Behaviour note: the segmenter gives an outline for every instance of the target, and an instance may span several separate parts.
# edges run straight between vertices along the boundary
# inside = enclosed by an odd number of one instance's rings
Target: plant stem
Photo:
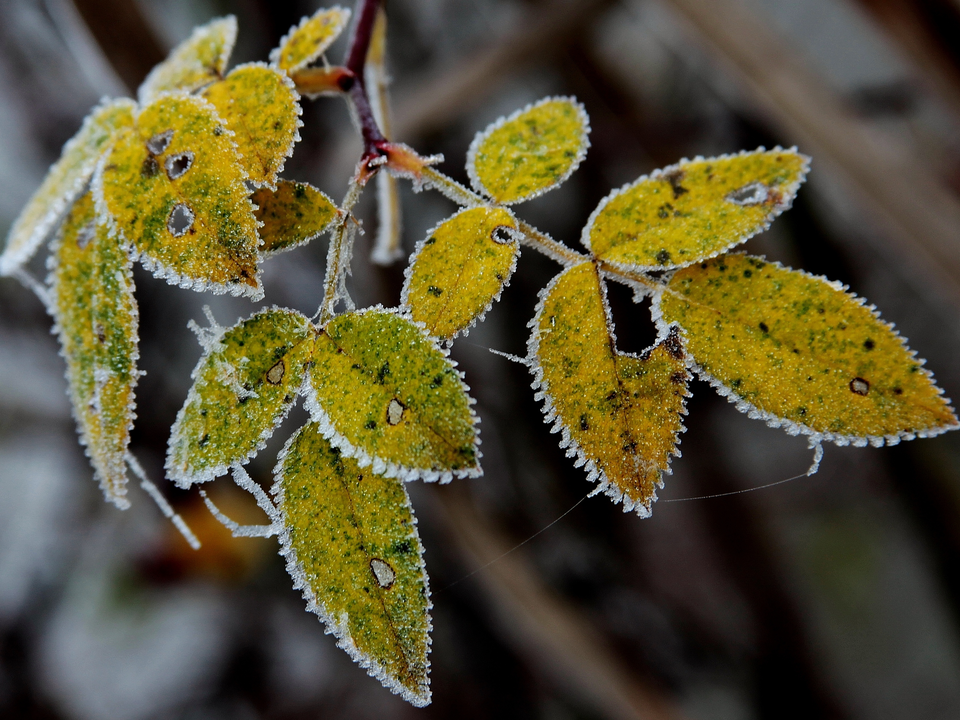
[[[349,97],[354,107],[359,124],[364,145],[363,160],[367,161],[381,154],[378,146],[387,142],[377,123],[366,92],[364,73],[367,55],[373,35],[373,30],[381,0],[358,0],[357,5],[358,20],[346,56],[345,67],[354,74],[354,81],[348,92]]]

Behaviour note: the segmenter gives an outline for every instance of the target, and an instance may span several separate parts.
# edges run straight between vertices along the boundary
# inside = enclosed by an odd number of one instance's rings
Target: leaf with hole
[[[638,357],[616,351],[603,284],[594,263],[586,262],[564,270],[544,291],[534,320],[529,352],[547,421],[553,423],[553,432],[563,432],[561,447],[567,448],[568,455],[577,457],[577,466],[585,465],[590,480],[617,503],[622,499],[625,511],[635,510],[641,517],[648,517],[672,455],[677,453],[689,377],[684,351],[676,329],[669,330],[662,340]]]
[[[54,252],[50,278],[52,303],[62,354],[66,361],[70,395],[81,438],[106,498],[119,507],[126,508],[126,457],[134,416],[134,389],[139,376],[137,369],[138,313],[133,291],[132,264],[126,252],[109,236],[106,228],[97,221],[93,200],[88,192],[77,201],[65,220]]]
[[[142,110],[135,127],[122,133],[102,161],[93,185],[99,209],[111,224],[111,229],[133,245],[145,265],[160,277],[184,287],[258,297],[262,294],[258,277],[257,224],[244,182],[245,176],[229,133],[211,105],[202,99],[184,95],[165,95]]]
[[[574,172],[584,158],[588,147],[589,120],[582,106],[571,98],[545,98],[495,123],[476,135],[468,151],[467,166],[473,188],[500,203],[509,204],[531,199],[558,186]]]
[[[355,460],[346,457],[323,438],[316,423],[308,423],[287,442],[277,467],[274,490],[283,520],[282,549],[290,573],[312,611],[318,614],[341,648],[385,686],[419,708],[430,702],[428,654],[431,606],[421,547],[412,510],[403,482],[361,469]]]
[[[476,418],[471,409],[472,401],[457,369],[422,329],[407,319],[378,307],[364,311],[344,313],[328,323],[318,338],[314,365],[309,372],[311,394],[307,406],[327,437],[348,456],[355,457],[363,468],[372,465],[374,472],[403,478],[447,481],[453,477],[480,475]]]
[[[292,406],[301,388],[313,351],[315,331],[308,319],[293,310],[270,309],[261,312],[225,331],[210,343],[193,373],[194,384],[172,428],[166,463],[167,477],[184,487],[213,479],[233,465],[243,463],[259,451]]]
[[[203,96],[212,103],[220,117],[233,133],[248,180],[256,185],[274,187],[286,159],[292,155],[294,145],[299,139],[298,129],[301,125],[299,97],[290,79],[284,74],[262,63],[251,63],[234,68],[224,80],[212,84],[203,91]]]
[[[175,48],[165,60],[153,68],[138,90],[138,100],[142,106],[155,101],[163,92],[176,91],[194,92],[211,83],[222,79],[236,40],[237,32],[237,20],[231,15],[216,19],[194,29],[190,37]]]
[[[262,188],[254,192],[251,199],[257,207],[255,214],[258,221],[262,223],[259,232],[262,242],[260,249],[262,255],[267,256],[304,245],[328,230],[338,212],[336,205],[324,194],[307,183],[280,179],[275,190]]]
[[[957,418],[929,374],[896,333],[869,307],[838,284],[747,255],[733,253],[676,272],[654,307],[662,322],[678,324],[684,329],[688,351],[702,373],[739,408],[772,424],[842,444],[893,443],[916,436],[930,436],[957,427]]]
[[[760,150],[706,159],[686,160],[644,177],[612,193],[602,200],[584,228],[582,242],[600,259],[620,266],[648,270],[682,267],[720,254],[767,228],[771,221],[789,207],[808,171],[809,159],[794,149]]]
[[[426,240],[420,243],[408,269],[402,295],[402,303],[409,308],[414,321],[423,323],[431,334],[442,339],[449,339],[466,330],[491,307],[499,297],[515,268],[519,250],[519,242],[508,233],[517,227],[515,218],[507,209],[481,206],[462,210],[433,229]]]
[[[122,99],[103,102],[91,112],[76,135],[64,146],[60,158],[50,169],[41,185],[28,202],[11,228],[4,251],[0,258],[0,275],[10,275],[24,264],[51,233],[71,204],[84,190],[105,148],[118,131],[133,124],[136,105],[131,100]]]
[[[282,38],[278,47],[271,52],[270,57],[271,63],[291,74],[305,67],[320,57],[339,36],[348,23],[351,14],[349,9],[334,6],[328,9],[320,9],[312,16],[303,18],[298,26],[293,27],[287,35]]]

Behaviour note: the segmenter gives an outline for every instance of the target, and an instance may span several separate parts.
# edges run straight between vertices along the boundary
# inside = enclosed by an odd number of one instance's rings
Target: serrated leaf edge
[[[297,243],[285,246],[276,250],[258,250],[261,259],[267,259],[288,251],[304,246],[330,231],[340,216],[340,210],[338,206],[330,197],[308,182],[298,180],[294,181],[288,179],[288,181],[305,186],[316,192],[328,201],[334,208],[336,212],[329,222],[320,230]],[[261,209],[255,203],[251,203],[256,210]],[[278,187],[268,188],[275,191]],[[279,186],[279,180],[284,180],[279,177],[277,186]],[[264,224],[260,222],[261,228]],[[261,238],[261,245],[264,243]]]
[[[468,150],[466,161],[466,168],[472,188],[478,193],[490,198],[493,203],[500,206],[508,206],[535,199],[556,188],[564,182],[577,170],[584,159],[590,146],[589,136],[591,131],[589,118],[582,104],[572,96],[550,96],[531,103],[507,116],[501,117],[476,134]],[[525,113],[550,102],[562,102],[569,103],[575,107],[582,123],[581,142],[576,156],[567,171],[552,184],[520,198],[504,202],[496,201],[483,185],[476,171],[475,158],[481,144],[494,132],[506,124],[516,119]]]
[[[559,446],[569,458],[575,458],[574,467],[583,467],[587,474],[587,481],[597,483],[590,496],[602,493],[611,498],[614,504],[623,503],[623,513],[635,512],[642,519],[651,517],[653,504],[658,498],[656,490],[665,487],[661,476],[673,474],[669,462],[663,470],[650,499],[645,503],[636,500],[620,490],[585,452],[572,436],[569,429],[560,417],[538,358],[540,321],[547,297],[567,270],[581,263],[571,265],[554,277],[548,285],[539,292],[535,316],[526,325],[531,331],[527,344],[526,364],[534,376],[531,387],[535,392],[534,399],[543,403],[544,422],[551,426],[549,432],[562,434]],[[652,345],[639,354],[625,353],[616,350],[617,355],[642,360],[644,356],[666,340],[675,324],[662,323],[658,328],[658,336]],[[601,275],[601,296],[611,347],[617,347],[612,315],[607,299],[607,291]],[[680,435],[687,430],[681,421],[675,444],[668,457],[682,457],[679,448],[681,440]],[[684,417],[687,413],[685,402],[678,413]],[[685,389],[683,397],[691,397],[690,389]]]
[[[313,15],[303,16],[298,24],[292,27],[280,40],[277,45],[269,54],[269,60],[270,66],[283,73],[292,74],[304,68],[321,56],[339,37],[351,20],[351,9],[336,5],[329,8],[320,8]],[[279,62],[282,48],[287,44],[291,37],[302,29],[308,22],[321,13],[328,13],[334,11],[339,11],[343,20],[326,45],[322,45],[309,59],[303,61],[297,65],[287,68],[279,68]]]
[[[416,246],[404,271],[404,281],[401,293],[401,311],[408,320],[422,326],[429,333],[424,323],[418,323],[412,319],[412,308],[409,301],[409,293],[414,265],[427,241],[442,225],[465,212],[480,207],[488,207],[492,209],[505,209],[516,224],[516,216],[508,209],[490,205],[477,205],[462,208],[451,216],[436,224]],[[519,239],[522,234],[515,228],[508,228],[504,226],[497,226],[506,228],[514,235],[515,250],[511,264],[499,289],[496,293],[467,326],[458,330],[452,335],[448,337],[440,338],[444,343],[452,342],[455,338],[468,335],[470,330],[485,319],[486,314],[500,299],[504,290],[508,287],[518,264],[521,251],[521,244]]]
[[[279,554],[284,557],[287,571],[293,581],[293,590],[300,590],[308,611],[317,615],[324,625],[324,633],[335,636],[337,646],[345,652],[372,677],[378,680],[390,691],[402,697],[416,707],[423,707],[431,703],[431,692],[428,683],[424,693],[419,695],[412,692],[387,673],[384,667],[358,649],[351,637],[345,619],[331,616],[311,588],[304,569],[292,544],[285,514],[285,497],[283,489],[283,468],[292,444],[300,433],[306,431],[305,425],[289,438],[278,455],[274,472],[274,483],[270,490],[283,521],[277,536],[281,546]],[[425,552],[417,531],[418,522],[405,487],[401,486],[414,524],[408,539],[414,540],[419,550],[420,567],[426,593],[426,674],[429,683],[430,659],[433,626],[430,612],[433,606],[425,563],[423,559]]]
[[[310,329],[315,331],[315,326],[298,311],[277,306],[262,309],[229,327],[218,326],[215,336],[210,337],[206,344],[202,345],[203,351],[190,376],[194,382],[175,419],[168,441],[164,467],[167,478],[179,487],[185,489],[194,485],[211,481],[224,474],[236,465],[243,465],[253,459],[265,448],[268,441],[296,404],[298,398],[306,395],[306,390],[309,379],[309,372],[305,369],[300,387],[296,389],[293,399],[290,403],[281,406],[281,410],[274,418],[273,424],[266,427],[252,450],[247,455],[238,457],[228,462],[190,474],[182,473],[177,470],[173,461],[174,448],[179,438],[179,429],[183,421],[187,407],[196,396],[199,388],[205,387],[206,383],[198,385],[200,374],[210,355],[223,349],[222,337],[241,323],[247,322],[261,315],[276,312],[281,312],[302,317],[307,323]],[[313,341],[312,337],[303,341]]]
[[[689,369],[712,386],[721,397],[725,397],[738,410],[752,419],[764,420],[768,427],[783,429],[790,436],[804,435],[808,437],[812,447],[823,442],[830,442],[838,446],[871,447],[895,446],[902,441],[934,437],[960,428],[960,423],[935,427],[914,433],[904,432],[882,436],[857,436],[818,431],[806,425],[783,418],[758,407],[737,394],[720,380],[700,367],[692,353],[687,349],[687,365]],[[849,286],[822,276],[791,268],[775,261],[768,260],[763,256],[752,256],[778,268],[790,271],[821,282],[842,293],[859,305],[865,307],[880,324],[891,330],[911,359],[915,359],[920,367],[920,371],[937,390],[938,395],[943,396],[944,390],[934,382],[934,374],[925,367],[926,360],[916,357],[918,352],[908,347],[906,340],[895,329],[895,325],[882,319],[874,304],[867,304],[866,300],[849,291]],[[671,325],[677,325],[685,338],[686,330],[675,322],[669,324],[664,320],[660,304],[665,289],[652,293],[651,316],[659,332]],[[944,397],[948,410],[956,415],[949,398]],[[732,253],[746,255],[748,253]]]
[[[469,393],[470,388],[466,383],[464,374],[459,370],[456,361],[449,359],[449,348],[438,342],[427,330],[424,324],[411,319],[398,309],[384,307],[380,304],[353,312],[358,315],[374,312],[393,314],[418,328],[425,340],[448,360],[459,378],[461,387],[467,398],[468,410],[474,431],[474,444],[476,452],[476,464],[473,468],[441,471],[408,467],[371,455],[341,434],[318,400],[310,382],[304,382],[304,407],[310,413],[311,419],[319,425],[321,435],[346,457],[355,459],[361,468],[370,467],[374,473],[390,478],[397,478],[405,482],[421,479],[426,482],[448,483],[454,478],[473,478],[482,476],[483,472],[479,462],[482,457],[479,429],[480,419],[473,408],[476,401]],[[312,375],[313,368],[309,368],[306,380]]]
[[[683,168],[684,165],[699,162],[713,162],[769,152],[793,152],[802,159],[802,167],[798,179],[783,188],[785,201],[776,205],[761,226],[713,253],[681,264],[653,265],[641,265],[618,262],[604,258],[605,263],[620,270],[628,272],[632,270],[649,271],[659,271],[679,269],[717,257],[768,229],[772,223],[778,216],[792,207],[793,200],[809,172],[811,157],[799,152],[797,147],[784,148],[778,145],[768,151],[763,145],[753,150],[742,150],[737,153],[730,153],[708,158],[698,155],[691,159],[683,158],[676,163],[643,175],[613,191],[603,198],[588,218],[581,234],[581,243],[592,255],[593,251],[590,241],[590,235],[596,220],[610,202],[620,195],[629,191],[642,183],[661,178]]]

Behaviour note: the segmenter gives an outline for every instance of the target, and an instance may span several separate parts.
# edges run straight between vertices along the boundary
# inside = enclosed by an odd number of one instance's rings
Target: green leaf
[[[11,228],[4,251],[0,258],[0,275],[10,275],[26,263],[55,227],[71,204],[84,190],[106,145],[119,130],[133,125],[136,106],[131,100],[122,99],[103,102],[85,120],[80,130],[63,148],[60,159],[52,166],[41,185],[28,202]]]
[[[224,80],[212,84],[203,91],[203,96],[214,105],[220,117],[234,134],[243,167],[249,181],[259,186],[275,187],[278,174],[282,171],[285,160],[292,155],[294,145],[299,139],[298,129],[301,125],[299,98],[291,80],[283,73],[262,63],[253,63],[235,67]]]
[[[213,82],[222,79],[237,37],[237,20],[233,15],[215,19],[202,26],[195,28],[190,37],[175,48],[165,60],[153,68],[137,92],[140,105],[146,105],[154,101],[164,92],[180,90],[188,92],[194,92]]]
[[[958,427],[956,416],[928,373],[896,333],[868,306],[837,284],[748,255],[732,253],[676,272],[654,307],[662,322],[677,322],[685,331],[687,347],[702,374],[740,410],[794,433],[800,432],[843,445],[894,444],[903,439],[931,436]]]
[[[315,331],[307,318],[294,311],[275,308],[263,311],[206,341],[204,353],[192,375],[195,381],[171,431],[166,466],[168,477],[184,487],[214,479],[233,465],[245,462],[260,450],[289,410],[300,391],[313,351]]]
[[[304,245],[328,230],[338,213],[337,207],[326,195],[307,183],[284,180],[279,180],[276,190],[263,188],[253,192],[252,201],[257,207],[255,214],[258,221],[262,223],[259,232],[262,242],[260,250],[262,256],[267,256]]]
[[[544,400],[545,421],[553,423],[552,432],[563,432],[562,446],[588,471],[588,480],[598,482],[598,488],[618,503],[622,499],[625,512],[634,510],[642,517],[648,517],[670,460],[680,439],[689,376],[683,347],[675,328],[668,330],[662,340],[638,357],[616,351],[603,284],[594,263],[586,262],[566,269],[545,289],[534,320],[529,348],[538,400]]]
[[[136,370],[138,317],[130,260],[126,252],[109,236],[105,227],[98,224],[92,197],[87,193],[76,202],[64,222],[54,254],[51,275],[51,297],[62,354],[66,361],[70,395],[81,438],[107,500],[126,509],[126,457],[134,416],[134,389],[140,373]]]
[[[246,176],[240,164],[235,145],[212,106],[201,98],[183,95],[164,95],[141,111],[134,128],[123,132],[103,159],[93,186],[99,211],[110,220],[112,229],[135,247],[145,265],[158,276],[185,287],[198,290],[208,289],[259,298],[262,294],[258,277],[257,224],[244,182]]]
[[[568,178],[584,158],[588,147],[589,120],[582,106],[571,98],[558,97],[544,99],[494,123],[475,137],[468,152],[467,168],[473,187],[500,203],[509,204],[528,200],[556,187]]]
[[[306,403],[325,436],[348,457],[355,457],[363,468],[372,465],[374,472],[408,480],[416,478],[445,482],[455,477],[480,475],[476,419],[470,407],[473,402],[457,370],[428,336],[412,322],[380,307],[338,316],[326,326],[317,341],[315,364],[310,371],[310,384],[313,394]]]
[[[355,460],[345,457],[321,436],[317,422],[302,427],[285,446],[276,470],[275,490],[283,520],[282,551],[289,571],[308,604],[308,609],[318,614],[341,647],[372,676],[419,708],[430,703],[428,655],[431,605],[420,541],[410,503],[402,482],[361,469]]]
[[[720,254],[767,228],[774,218],[789,207],[807,173],[810,159],[792,149],[761,150],[706,159],[685,160],[641,178],[608,195],[597,207],[584,229],[582,241],[597,257],[612,264],[643,270],[656,270],[686,266]]]
[[[402,293],[402,303],[409,308],[414,321],[423,323],[431,334],[442,339],[450,339],[468,328],[490,308],[508,282],[515,268],[520,244],[503,230],[517,228],[513,215],[503,208],[476,207],[462,210],[433,229],[426,240],[420,243],[408,269]]]
[[[318,10],[312,17],[305,17],[282,38],[278,47],[271,52],[270,57],[271,63],[291,74],[305,67],[321,56],[343,31],[350,19],[350,10],[337,6],[331,8]]]

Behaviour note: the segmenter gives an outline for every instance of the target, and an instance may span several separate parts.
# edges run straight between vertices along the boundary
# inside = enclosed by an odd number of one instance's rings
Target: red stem
[[[380,147],[387,142],[376,122],[367,95],[364,79],[364,69],[375,23],[381,0],[357,0],[357,11],[358,19],[347,53],[345,65],[355,76],[354,81],[349,90],[349,96],[355,108],[360,125],[364,148],[363,159],[368,160],[381,155]]]

